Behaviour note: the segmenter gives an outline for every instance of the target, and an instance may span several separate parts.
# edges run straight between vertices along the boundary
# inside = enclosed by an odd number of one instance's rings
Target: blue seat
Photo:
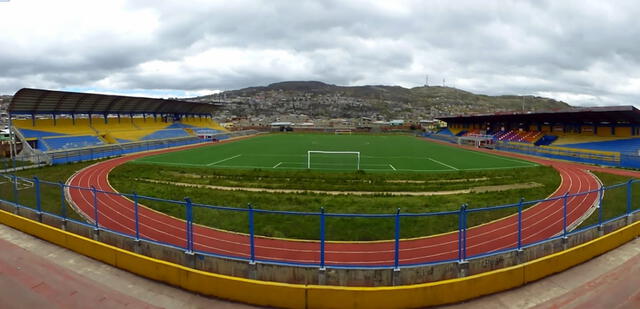
[[[67,134],[51,132],[36,130],[27,129],[21,128],[17,128],[20,133],[26,138],[38,138],[54,136],[60,136],[65,135]]]
[[[50,150],[59,150],[68,149],[81,148],[105,144],[96,136],[85,135],[83,136],[76,136],[54,137],[44,138],[45,142],[49,146]]]
[[[637,154],[640,149],[640,138],[632,138],[628,139],[623,139],[610,141],[592,142],[583,143],[567,144],[561,145],[564,147],[574,148],[595,150],[616,152],[627,153],[635,153]]]
[[[182,129],[163,129],[157,131],[142,138],[139,140],[146,140],[163,139],[170,138],[185,137],[192,136]]]

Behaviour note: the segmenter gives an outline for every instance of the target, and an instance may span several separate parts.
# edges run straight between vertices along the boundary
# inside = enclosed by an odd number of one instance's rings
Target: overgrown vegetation
[[[25,170],[16,172],[16,176],[28,178],[31,183],[36,181],[32,178],[36,176],[42,181],[40,185],[41,207],[42,210],[50,213],[78,220],[82,220],[81,216],[73,210],[63,198],[59,183],[63,183],[77,171],[87,166],[95,163],[96,161],[78,163],[50,166]],[[18,186],[17,195],[14,189],[13,182],[9,181],[10,179],[3,177],[0,186],[0,196],[7,200],[20,203],[21,204],[36,209],[37,208],[36,197],[36,190],[35,186],[25,181],[19,181]],[[44,181],[52,182],[56,184],[45,183]]]
[[[627,211],[627,204],[628,198],[627,194],[628,186],[627,182],[633,178],[626,176],[622,176],[599,172],[593,172],[601,181],[606,188],[602,202],[601,215],[603,221],[624,215]],[[640,182],[635,182],[631,184],[631,202],[632,210],[636,210],[640,208]],[[599,213],[600,209],[596,209],[593,214],[582,223],[578,228],[581,228],[600,223],[600,217]]]

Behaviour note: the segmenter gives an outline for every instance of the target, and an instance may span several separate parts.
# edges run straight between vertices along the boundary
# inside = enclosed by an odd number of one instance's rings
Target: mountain
[[[265,87],[251,87],[191,99],[202,102],[219,102],[223,105],[218,118],[249,117],[271,118],[286,115],[302,115],[312,118],[349,118],[370,117],[376,119],[427,119],[442,115],[518,111],[528,111],[555,110],[570,108],[567,103],[544,97],[507,95],[501,96],[491,96],[473,93],[451,87],[431,86],[408,88],[397,86],[376,85],[358,86],[338,86],[316,81],[290,81],[271,84]]]

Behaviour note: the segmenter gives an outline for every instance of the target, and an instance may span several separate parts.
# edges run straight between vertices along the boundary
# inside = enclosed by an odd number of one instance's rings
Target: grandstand
[[[491,136],[498,149],[513,151],[578,161],[628,167],[640,167],[640,111],[632,106],[617,106],[612,107],[574,108],[568,110],[531,113],[504,113],[451,116],[437,118],[447,123],[447,127],[430,136],[442,140],[461,143],[474,136]]]
[[[112,153],[116,150],[152,149],[154,145],[165,144],[169,141],[184,143],[198,142],[202,137],[198,132],[206,131],[210,139],[213,135],[222,140],[227,130],[211,119],[212,113],[218,106],[213,104],[199,103],[175,100],[57,91],[24,88],[16,93],[9,106],[10,128],[17,144],[21,144],[22,148],[13,146],[11,152],[14,157],[29,157],[35,154],[54,156],[59,152],[84,149],[91,149],[92,155],[106,149],[105,153]],[[144,144],[143,148],[137,147]]]

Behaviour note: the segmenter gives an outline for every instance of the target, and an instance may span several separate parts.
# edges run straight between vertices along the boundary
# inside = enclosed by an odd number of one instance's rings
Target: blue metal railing
[[[42,180],[37,177],[25,178],[14,175],[2,175],[3,179],[11,181],[0,184],[1,200],[19,207],[32,209],[40,214],[45,213],[64,220],[69,220],[99,230],[111,231],[135,240],[145,240],[184,250],[185,252],[243,260],[253,264],[257,262],[303,266],[316,266],[323,269],[329,265],[327,259],[326,218],[378,218],[386,220],[393,220],[393,239],[389,239],[389,247],[393,252],[392,262],[373,265],[368,265],[361,261],[356,261],[345,264],[330,263],[330,267],[343,268],[398,268],[456,261],[462,262],[471,259],[511,251],[522,250],[540,243],[567,237],[578,232],[597,227],[640,211],[633,208],[633,184],[640,180],[630,180],[624,183],[573,194],[568,193],[547,199],[531,201],[526,201],[522,198],[517,203],[481,208],[471,208],[466,204],[461,205],[460,210],[422,213],[402,213],[400,207],[393,213],[359,214],[337,213],[327,213],[322,207],[316,212],[285,211],[254,208],[250,203],[245,208],[199,204],[186,197],[183,201],[168,200],[135,194],[126,194],[99,190],[94,187],[88,188],[70,186],[60,182],[53,182]],[[316,262],[306,262],[292,261],[285,259],[261,259],[256,252],[257,246],[255,228],[259,221],[255,214],[268,214],[290,216],[309,216],[318,218],[319,230],[317,245],[318,258]],[[456,232],[457,236],[457,257],[445,258],[417,263],[403,262],[401,244],[402,218],[417,217],[443,217],[456,216],[458,220]],[[200,237],[204,239],[211,236],[198,235],[194,232],[195,210],[199,212],[210,211],[221,211],[247,214],[247,243],[241,245],[248,247],[247,254],[210,250],[193,237]],[[512,233],[518,238],[506,247],[490,252],[469,253],[469,249],[478,244],[469,244],[469,216],[481,212],[499,211],[500,210],[512,210],[514,215]],[[170,227],[185,232],[175,236],[185,241],[167,243],[152,239],[140,231],[141,221],[139,206],[141,200],[166,203],[185,213],[184,227]],[[538,203],[550,203],[545,207],[557,207],[553,210],[562,213],[562,226],[558,233],[543,239],[525,241],[523,215],[524,207]],[[598,194],[595,204],[597,212],[597,223],[578,229],[571,230],[569,219],[571,212],[569,199],[582,197],[588,194]],[[102,214],[110,206],[108,202],[99,200],[104,196],[122,196],[131,200],[133,217],[125,220],[133,220],[132,228],[114,228],[114,219]],[[68,217],[65,192],[69,190],[80,190],[90,192],[90,200],[86,201],[92,206],[92,218],[88,218],[89,223]],[[604,218],[604,209],[603,196],[613,190],[624,190],[626,199],[623,213],[613,218]],[[30,197],[25,193],[19,195],[18,190],[24,190],[24,184],[32,184],[35,204],[29,207],[26,202]],[[55,209],[55,199],[51,199],[52,193],[57,191],[60,196],[58,212],[44,209]],[[54,189],[47,192],[47,199],[43,198],[46,185]],[[172,234],[168,227],[163,233]],[[126,222],[120,222],[124,227]]]

